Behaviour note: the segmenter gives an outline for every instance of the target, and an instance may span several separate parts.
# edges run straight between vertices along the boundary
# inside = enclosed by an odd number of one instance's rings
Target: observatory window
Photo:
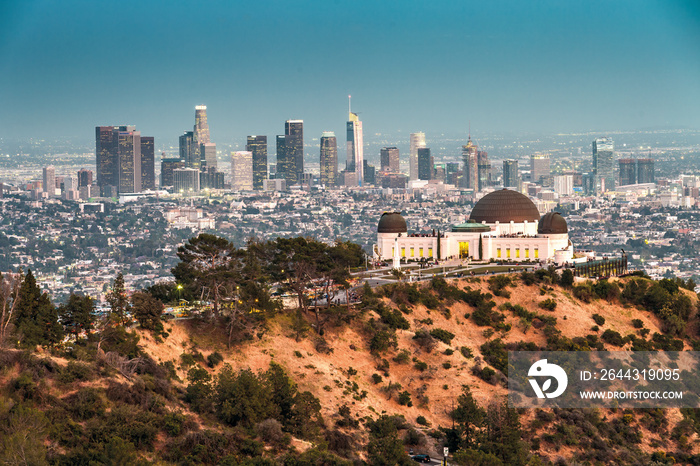
[[[401,257],[406,257],[406,249],[407,248],[403,247],[401,249]]]
[[[424,257],[424,251],[423,247],[419,247],[419,257]]]
[[[535,259],[539,259],[539,250],[540,249],[536,248],[535,247],[534,254]]]
[[[520,248],[516,248],[515,251],[515,256],[516,258],[520,258]]]
[[[415,257],[415,251],[414,247],[410,247],[410,257]]]
[[[502,257],[501,254],[501,248],[499,248],[501,247],[497,248],[497,258],[501,258]]]
[[[524,250],[525,254],[525,258],[529,258],[530,256],[530,252],[529,248],[525,248]]]
[[[432,248],[428,248],[428,257],[433,257],[433,250]]]

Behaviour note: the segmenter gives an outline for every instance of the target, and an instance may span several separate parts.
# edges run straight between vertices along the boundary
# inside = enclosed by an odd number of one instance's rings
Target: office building
[[[486,151],[477,151],[477,175],[478,191],[482,191],[486,187],[491,185],[491,165],[488,159],[488,155]]]
[[[418,166],[418,149],[426,147],[425,133],[421,132],[420,132],[410,134],[409,159],[409,176],[410,180],[415,180],[419,179]]]
[[[224,184],[225,180],[224,173],[219,171],[215,167],[211,167],[204,170],[200,171],[200,190],[211,189],[224,189]]]
[[[558,176],[554,176],[554,191],[561,196],[570,196],[573,194],[574,182],[574,175],[560,175]]]
[[[51,165],[43,168],[43,185],[42,183],[43,191],[46,192],[51,197],[55,196],[56,192],[56,184],[55,167]]]
[[[153,138],[144,136],[132,126],[96,126],[96,151],[97,183],[100,187],[103,196],[113,197],[121,193],[133,193],[142,191],[144,167],[146,179],[150,184],[151,176],[154,182],[154,162],[151,162],[153,143]],[[146,159],[142,159],[142,149],[144,150]]]
[[[216,143],[207,142],[200,144],[200,165],[203,170],[217,167],[217,162]],[[208,129],[207,132],[208,135]]]
[[[547,183],[542,179],[550,177],[550,158],[549,154],[533,154],[530,158],[531,182],[540,184]]]
[[[332,132],[323,132],[320,142],[320,183],[325,186],[330,187],[337,186],[338,174],[337,140],[335,134]]]
[[[201,162],[199,152],[199,147],[195,140],[195,133],[192,131],[188,131],[179,137],[179,147],[180,159],[184,161],[186,167],[198,169],[201,167]]]
[[[287,120],[285,124],[285,136],[277,136],[277,169],[278,177],[285,179],[288,186],[299,184],[301,181],[301,175],[303,172],[303,120]]]
[[[461,188],[478,190],[478,146],[471,141],[471,137],[469,136],[467,144],[462,147],[463,170]]]
[[[637,183],[655,183],[654,160],[650,158],[643,158],[637,160]]]
[[[253,162],[253,190],[263,190],[263,181],[268,178],[267,155],[267,136],[259,136],[253,135],[247,137],[246,151],[252,152]]]
[[[114,136],[115,126],[98,126],[96,129],[96,175],[97,183],[100,187],[103,196],[110,196],[116,192],[116,188],[118,184],[118,173],[117,150]]]
[[[194,135],[194,139],[198,145],[210,143],[210,135],[208,123],[207,118],[207,107],[203,105],[195,106],[195,116]]]
[[[78,186],[81,187],[85,186],[89,186],[93,184],[93,172],[90,170],[84,169],[82,169],[78,171]]]
[[[503,184],[504,188],[510,188],[514,190],[519,190],[519,181],[518,160],[503,160]]]
[[[156,190],[155,172],[154,137],[141,136],[141,190]]]
[[[605,137],[595,139],[592,144],[593,162],[593,172],[595,176],[596,190],[596,194],[601,194],[607,191],[614,189],[614,169],[613,165],[614,155],[614,143],[612,139]]]
[[[200,173],[199,169],[193,168],[178,168],[173,170],[173,182],[174,192],[184,194],[200,192]]]
[[[399,149],[396,147],[384,147],[380,149],[380,168],[382,172],[396,173],[400,173],[400,164]]]
[[[249,151],[238,151],[233,153],[232,152],[231,165],[231,174],[232,178],[231,187],[233,191],[249,191],[253,190],[253,154]]]
[[[364,185],[376,185],[376,174],[375,167],[367,162],[367,160],[363,160],[363,174],[364,178],[363,181]]]
[[[619,185],[622,186],[636,184],[637,182],[637,161],[634,159],[618,159],[619,171]]]
[[[417,149],[418,159],[418,179],[423,180],[431,180],[433,177],[433,162],[430,149],[431,148],[423,147]]]
[[[141,192],[141,134],[132,127],[127,127],[116,130],[118,157],[118,194]]]
[[[347,150],[346,171],[351,172],[355,172],[358,183],[361,186],[364,179],[363,171],[364,167],[363,147],[364,149],[362,123],[359,119],[358,114],[349,111],[349,119],[346,126],[347,130]]]
[[[161,174],[160,187],[174,187],[174,170],[177,169],[185,168],[185,162],[179,158],[161,158]]]

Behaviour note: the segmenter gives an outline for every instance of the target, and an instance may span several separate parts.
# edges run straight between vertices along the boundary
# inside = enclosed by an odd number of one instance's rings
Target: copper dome
[[[405,220],[399,212],[384,212],[381,217],[377,229],[378,233],[407,233],[407,225]]]
[[[489,193],[477,202],[472,211],[469,220],[474,222],[492,224],[496,222],[504,223],[508,223],[512,221],[516,223],[531,222],[537,222],[540,218],[540,214],[536,206],[527,196],[512,190],[505,189]]]
[[[543,215],[538,224],[538,234],[559,234],[568,233],[568,227],[566,221],[560,213],[556,212],[550,212],[544,215]]]

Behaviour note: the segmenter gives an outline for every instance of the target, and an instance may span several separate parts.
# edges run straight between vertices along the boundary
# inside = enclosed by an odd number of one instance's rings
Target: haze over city
[[[328,129],[343,134],[348,94],[353,94],[353,110],[360,113],[368,137],[377,133],[408,137],[409,132],[466,136],[470,120],[473,134],[523,132],[543,133],[628,130],[647,128],[699,128],[700,6],[693,1],[459,2],[221,2],[121,2],[117,8],[102,3],[69,0],[6,3],[0,22],[0,122],[4,139],[68,137],[90,142],[96,124],[133,124],[155,138],[157,148],[176,145],[179,133],[191,125],[191,109],[198,104],[207,104],[212,135],[221,143],[243,144],[246,134],[279,134],[282,123],[289,118],[303,118],[309,141]]]

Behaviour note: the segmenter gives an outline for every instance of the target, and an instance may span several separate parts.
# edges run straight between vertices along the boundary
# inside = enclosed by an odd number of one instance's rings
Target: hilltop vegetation
[[[575,283],[571,273],[545,269],[517,274],[447,281],[439,277],[420,284],[403,282],[358,290],[359,304],[337,304],[329,297],[316,307],[305,289],[312,281],[317,288],[350,293],[348,268],[363,263],[357,248],[347,242],[329,246],[306,239],[253,243],[243,251],[216,237],[201,234],[181,248],[180,263],[173,271],[177,282],[128,295],[119,276],[107,296],[111,313],[97,317],[90,299],[75,295],[56,308],[38,288],[30,271],[20,277],[3,277],[0,300],[3,348],[0,352],[0,460],[12,464],[205,464],[274,465],[411,464],[407,450],[434,454],[449,446],[455,465],[609,464],[700,464],[698,410],[514,410],[504,402],[508,350],[683,350],[699,348],[697,296],[688,290],[695,284],[678,280],[653,281],[643,276]],[[189,302],[208,295],[213,304],[202,316],[182,321],[162,321],[163,302],[176,301],[180,292]],[[272,294],[277,288],[296,296],[297,310],[284,310]]]

